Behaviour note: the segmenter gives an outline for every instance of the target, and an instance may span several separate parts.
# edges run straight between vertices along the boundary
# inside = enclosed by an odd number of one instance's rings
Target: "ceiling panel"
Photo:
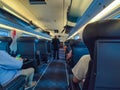
[[[26,6],[31,13],[32,11],[32,15],[33,13],[37,19],[38,19],[40,23],[44,24],[44,29],[54,29],[52,30],[56,29],[60,30],[60,33],[66,23],[64,22],[66,22],[65,18],[67,10],[67,8],[69,4],[69,2],[65,2],[65,4],[64,2],[65,6],[64,8],[63,6],[63,0],[49,0],[45,1],[48,3],[44,5],[30,5],[29,2],[26,2],[26,5],[23,0],[20,1],[25,5],[25,8]],[[63,12],[63,7],[64,9],[64,10]],[[70,0],[66,0],[68,1]]]
[[[31,22],[44,30],[52,32],[52,35],[54,35],[53,30],[57,29],[59,30],[59,34],[63,35],[61,33],[61,31],[65,28],[63,27],[67,24],[70,24],[70,26],[75,26],[76,23],[70,22],[68,21],[67,23],[67,13],[68,7],[70,4],[71,0],[47,0],[46,1],[47,4],[31,4],[30,5],[29,0],[0,0],[1,1],[6,5],[4,6],[8,6],[13,10],[26,18],[30,21],[33,21]],[[70,12],[71,15],[74,16],[82,16],[83,14],[89,6],[93,0],[72,0],[73,1],[72,6]]]

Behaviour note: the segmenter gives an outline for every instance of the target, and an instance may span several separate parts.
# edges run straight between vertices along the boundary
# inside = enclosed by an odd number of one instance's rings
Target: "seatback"
[[[10,48],[9,47],[12,41],[12,39],[13,38],[9,37],[0,36],[0,50],[4,50],[8,52],[9,54],[10,52]]]
[[[65,53],[65,54],[70,53],[68,52],[72,49],[71,48],[69,41],[67,41],[63,44],[65,44],[65,46],[67,46]]]
[[[40,50],[40,53],[42,61],[43,61],[47,62],[48,58],[48,52],[47,45],[47,41],[44,39],[39,39],[39,40],[37,44],[37,50]]]
[[[25,68],[26,68],[32,65],[37,71],[37,64],[36,51],[36,47],[37,39],[34,37],[21,37],[17,39],[17,53],[21,55],[22,58],[27,58],[30,62],[31,60],[32,64],[25,62],[28,64],[23,66],[25,66]]]
[[[87,48],[85,44],[80,40],[77,40],[73,41],[73,42],[71,46],[72,48],[72,53],[71,66],[73,68],[82,56],[88,54],[89,53]]]
[[[89,64],[88,73],[87,73],[85,82],[83,86],[83,90],[120,90],[120,82],[119,77],[120,73],[118,69],[120,68],[119,62],[120,58],[120,54],[119,56],[120,50],[120,46],[119,42],[120,38],[120,20],[110,19],[112,20],[105,20],[92,23],[87,25],[84,30],[83,33],[83,37],[84,41],[88,48],[90,53],[91,59],[90,63]]]
[[[0,85],[0,90],[24,90],[26,82],[25,84],[25,80],[26,76],[22,75],[21,75],[19,76],[18,76],[15,78],[10,82],[4,85]]]
[[[47,50],[49,54],[49,56],[52,56],[52,46],[51,41],[47,41]]]
[[[120,65],[120,38],[119,40],[113,39],[109,39],[105,40],[97,40],[95,44],[95,50],[96,56],[94,57],[96,61],[95,64],[96,66],[94,67],[98,67],[96,69],[96,74],[97,74],[95,78],[95,81],[94,90],[120,90],[120,69],[119,71]]]
[[[21,54],[21,56],[27,58],[31,58],[35,57],[36,51],[36,46],[35,48],[36,40],[35,42],[36,38],[34,37],[21,37],[17,39],[17,53]]]

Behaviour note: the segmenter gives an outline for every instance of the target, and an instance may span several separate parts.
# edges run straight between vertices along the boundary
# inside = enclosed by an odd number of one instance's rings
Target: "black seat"
[[[27,76],[21,75],[15,78],[15,79],[8,83],[4,85],[0,85],[0,90],[24,90],[25,86],[25,77]]]
[[[85,28],[83,33],[83,37],[84,41],[88,48],[90,53],[91,59],[90,63],[89,64],[89,68],[87,74],[87,76],[85,82],[83,86],[83,90],[120,90],[120,70],[119,72],[120,64],[120,20],[118,20],[112,19],[114,20],[109,20],[99,21],[94,23],[88,24]]]
[[[17,39],[17,53],[20,54],[23,59],[25,58],[29,59],[24,63],[23,68],[34,67],[36,72],[38,72],[37,58],[36,55],[36,47],[37,39],[34,37],[21,37]]]
[[[12,41],[12,38],[10,37],[0,36],[0,50],[3,50],[9,53],[10,53],[10,48],[9,47]]]

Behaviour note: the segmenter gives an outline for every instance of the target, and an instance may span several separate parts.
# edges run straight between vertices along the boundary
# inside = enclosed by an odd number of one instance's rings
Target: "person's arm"
[[[8,54],[7,52],[3,51],[4,52],[0,52],[1,53],[1,57],[0,64],[2,68],[9,69],[20,69],[21,68],[23,64],[23,60],[21,59],[18,60]]]
[[[88,67],[88,64],[90,59],[90,55],[85,55],[83,56],[82,56],[78,62],[74,67],[72,70],[74,76],[73,77],[73,82],[78,83],[82,81],[84,80],[82,79],[85,79]]]
[[[83,81],[81,80],[80,80],[74,76],[73,77],[72,79],[74,83],[78,83]]]

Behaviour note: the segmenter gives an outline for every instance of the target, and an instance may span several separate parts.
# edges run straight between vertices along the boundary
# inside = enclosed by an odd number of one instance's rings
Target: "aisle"
[[[59,60],[55,60],[50,63],[45,73],[39,80],[39,81],[34,90],[67,90],[67,86],[68,86],[67,82],[66,69],[66,64],[64,59],[63,61],[64,57],[63,49],[60,49],[60,59]]]

